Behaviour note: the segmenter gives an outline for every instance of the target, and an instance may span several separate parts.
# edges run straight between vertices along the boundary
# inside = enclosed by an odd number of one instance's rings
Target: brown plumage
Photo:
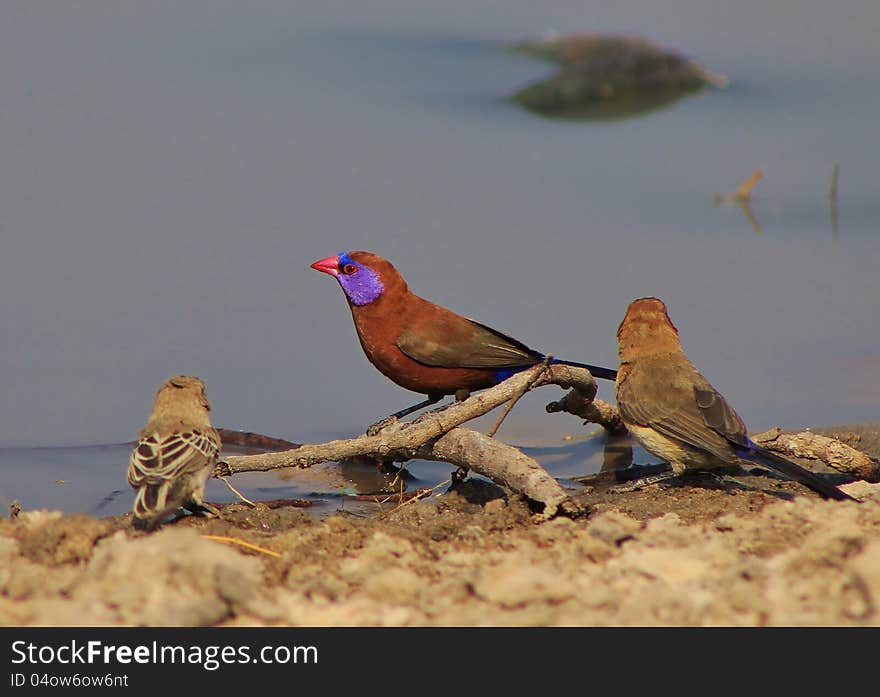
[[[212,472],[221,448],[220,437],[211,424],[208,414],[211,408],[206,396],[204,382],[195,376],[179,375],[168,379],[158,390],[150,416],[130,457],[127,474],[127,481],[136,491],[133,509],[136,526],[148,529],[155,527],[166,517],[183,507],[195,512],[217,512],[203,502],[205,483]]]
[[[400,386],[418,393],[433,395],[453,394],[459,389],[478,390],[495,385],[494,371],[485,368],[529,366],[541,361],[540,355],[512,340],[470,320],[463,321],[460,315],[412,293],[404,279],[391,263],[377,255],[366,252],[355,252],[350,255],[378,273],[384,285],[384,291],[374,302],[360,306],[349,304],[359,340],[368,359],[381,372]],[[457,363],[466,363],[469,367],[449,367]]]
[[[311,267],[335,277],[345,292],[360,343],[368,359],[380,372],[400,386],[436,399],[449,394],[464,394],[496,385],[514,373],[540,363],[545,356],[510,336],[444,308],[411,292],[404,278],[389,261],[378,255],[363,251],[353,251],[317,261]],[[586,367],[597,377],[614,380],[615,371],[588,365],[556,360],[556,362]]]
[[[746,460],[774,470],[801,483],[828,498],[851,499],[848,495],[808,470],[757,445],[750,439],[744,422],[724,398],[693,365],[682,350],[677,329],[670,320],[665,304],[656,297],[636,299],[630,305],[617,333],[621,363],[616,382],[618,407],[622,419],[630,431],[648,451],[669,462],[674,472],[679,474],[689,469],[709,469]]]

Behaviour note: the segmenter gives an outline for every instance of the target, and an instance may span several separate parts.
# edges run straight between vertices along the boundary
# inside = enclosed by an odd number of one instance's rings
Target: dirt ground
[[[730,482],[703,477],[621,493],[600,482],[571,492],[590,512],[575,520],[561,518],[539,523],[524,502],[485,482],[468,480],[456,491],[406,506],[383,517],[337,514],[320,519],[296,507],[226,505],[220,519],[186,518],[148,535],[131,530],[130,517],[102,518],[34,510],[0,522],[0,625],[434,625],[457,626],[486,625],[880,625],[880,484],[855,482],[842,488],[863,503],[823,501],[800,486],[750,471]],[[261,551],[211,539],[206,534],[257,544]],[[856,445],[877,450],[875,431]]]

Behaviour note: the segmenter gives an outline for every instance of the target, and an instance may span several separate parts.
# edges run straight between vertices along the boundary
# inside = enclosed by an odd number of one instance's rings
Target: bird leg
[[[419,410],[432,405],[441,400],[443,395],[429,395],[427,399],[421,402],[394,413],[373,424],[367,429],[366,434],[370,436],[378,435],[382,430],[396,422],[400,419]]]
[[[394,413],[388,418],[395,419],[399,419],[426,407],[435,404],[442,399],[443,395],[428,395],[426,400]]]

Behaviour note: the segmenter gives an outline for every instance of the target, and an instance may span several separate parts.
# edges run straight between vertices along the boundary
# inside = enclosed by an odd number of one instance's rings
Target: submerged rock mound
[[[612,120],[643,114],[666,106],[689,94],[709,86],[724,87],[728,84],[727,78],[707,70],[691,59],[641,37],[591,34],[555,37],[533,42],[522,42],[514,47],[520,52],[556,63],[560,69],[556,75],[521,89],[513,95],[513,100],[528,110],[547,117],[588,120]]]

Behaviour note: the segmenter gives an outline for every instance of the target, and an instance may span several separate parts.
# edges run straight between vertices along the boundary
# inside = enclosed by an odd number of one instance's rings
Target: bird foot
[[[391,415],[369,426],[366,431],[366,435],[371,436],[379,435],[383,430],[395,424],[399,423],[400,419],[396,415]]]
[[[212,518],[220,518],[220,513],[219,509],[210,504],[204,503],[197,503],[193,502],[183,507],[192,514],[203,517]]]

